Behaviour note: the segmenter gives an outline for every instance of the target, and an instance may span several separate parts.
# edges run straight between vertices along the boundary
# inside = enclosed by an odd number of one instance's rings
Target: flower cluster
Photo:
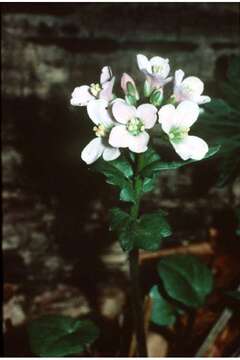
[[[121,87],[124,93],[124,98],[117,98],[113,91],[115,79],[109,66],[103,67],[100,77],[100,83],[76,87],[72,94],[71,105],[78,106],[86,106],[88,115],[94,124],[93,129],[95,137],[82,151],[81,157],[87,164],[91,164],[102,156],[105,161],[110,161],[120,157],[120,148],[126,148],[135,153],[144,153],[148,148],[150,137],[150,131],[156,124],[160,124],[161,129],[179,156],[184,160],[190,159],[199,160],[205,156],[208,150],[208,145],[204,140],[196,136],[189,135],[190,128],[198,118],[200,110],[199,105],[210,101],[210,97],[202,95],[205,84],[198,78],[193,76],[184,78],[183,70],[177,70],[173,77],[169,76],[170,70],[169,60],[158,56],[153,57],[149,60],[146,56],[139,54],[137,60],[139,70],[144,74],[145,80],[143,93],[146,100],[139,104],[140,98],[136,84],[132,77],[125,73],[121,76]],[[164,86],[173,80],[173,94],[166,99]]]

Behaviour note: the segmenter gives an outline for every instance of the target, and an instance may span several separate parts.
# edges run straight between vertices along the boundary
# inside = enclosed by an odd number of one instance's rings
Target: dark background
[[[111,66],[114,74],[130,73],[139,81],[141,77],[136,65],[136,53],[143,53],[148,56],[158,55],[169,58],[172,69],[182,68],[186,74],[200,77],[205,83],[205,94],[218,97],[219,85],[226,75],[226,69],[232,57],[239,53],[239,4],[227,3],[161,3],[31,4],[1,4],[2,36],[2,154],[3,176],[3,239],[5,283],[6,288],[5,317],[7,321],[7,351],[10,355],[23,356],[28,352],[25,335],[16,335],[14,351],[11,346],[16,329],[34,316],[49,312],[59,312],[75,316],[94,310],[114,319],[124,302],[127,264],[126,257],[108,232],[108,208],[117,204],[117,193],[105,185],[102,177],[92,173],[80,159],[80,153],[83,147],[90,139],[91,133],[84,108],[72,108],[69,103],[71,93],[75,86],[98,81],[101,68],[105,65]],[[209,162],[176,172],[165,173],[161,176],[154,195],[147,195],[143,205],[143,210],[153,210],[160,207],[168,210],[171,223],[175,231],[170,243],[202,241],[207,239],[210,227],[221,223],[223,218],[232,220],[230,213],[232,194],[226,189],[218,189],[212,186],[215,182],[217,169],[216,161]],[[112,301],[111,306],[116,310],[110,310],[107,301]]]

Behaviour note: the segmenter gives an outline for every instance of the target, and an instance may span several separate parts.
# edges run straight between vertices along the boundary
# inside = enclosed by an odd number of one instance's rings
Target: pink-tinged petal
[[[143,70],[147,70],[147,72],[151,73],[151,65],[148,59],[145,55],[139,54],[137,56],[137,60],[138,66],[141,71]]]
[[[181,86],[182,91],[184,95],[189,96],[189,98],[190,100],[192,96],[200,96],[202,93],[204,89],[204,85],[202,81],[197,77],[193,76],[189,76],[182,81]]]
[[[138,153],[142,153],[146,151],[148,147],[147,146],[150,138],[148,133],[144,131],[140,134],[136,136],[130,135],[130,137],[128,147],[132,152]]]
[[[110,67],[108,66],[104,66],[101,71],[100,80],[101,85],[102,85],[107,82],[111,80],[112,76],[112,72]]]
[[[178,126],[184,128],[190,128],[194,123],[197,119],[199,115],[199,108],[197,104],[191,101],[183,101],[177,106],[176,110],[177,114],[177,118]]]
[[[175,86],[179,86],[181,83],[184,77],[185,73],[180,69],[176,71],[175,72],[175,76],[174,78]]]
[[[105,148],[102,142],[101,138],[95,138],[84,148],[81,154],[81,157],[84,162],[88,164],[88,165],[93,163],[94,162],[102,155]]]
[[[211,98],[208,96],[201,95],[203,96],[199,96],[198,100],[197,98],[197,103],[200,104],[205,104],[211,101]]]
[[[169,134],[170,131],[172,127],[174,127],[176,123],[176,111],[175,107],[171,104],[166,105],[162,106],[158,113],[159,117],[159,120],[158,120],[162,127],[162,129],[165,133]]]
[[[126,126],[122,125],[118,125],[114,127],[113,127],[110,133],[109,138],[109,144],[114,147],[119,148],[121,147],[124,148],[128,147],[130,135],[126,128]]]
[[[117,148],[110,147],[106,147],[103,153],[103,159],[106,161],[111,161],[117,159],[121,154],[119,149]]]
[[[112,112],[115,119],[120,123],[125,124],[132,118],[136,115],[136,108],[133,106],[128,105],[126,102],[120,101],[115,101],[112,108]]]
[[[90,118],[96,125],[101,124],[102,124],[107,128],[112,126],[113,124],[113,122],[107,110],[108,103],[106,100],[100,99],[96,99],[90,101],[87,106],[87,111]]]
[[[94,97],[94,96],[90,94],[89,90],[90,88],[90,87],[86,85],[82,85],[84,86],[76,87],[72,93],[72,97],[70,101],[71,105],[76,106],[86,106],[89,101],[95,98]]]
[[[115,77],[114,77],[109,81],[108,81],[102,85],[102,89],[99,94],[99,98],[102,99],[103,99],[109,102],[113,99],[113,88],[115,80]]]
[[[125,94],[127,93],[127,83],[130,82],[135,88],[135,83],[131,76],[130,77],[127,73],[123,73],[123,74],[121,78],[121,87]]]
[[[136,113],[137,117],[141,119],[143,122],[146,129],[150,129],[151,128],[155,125],[157,118],[157,109],[154,105],[150,104],[141,104],[137,109]]]
[[[171,142],[175,150],[178,154],[183,160],[193,159],[196,160],[202,160],[208,151],[208,146],[206,142],[202,139],[198,137],[194,136],[187,136],[184,140],[179,143],[177,143]]]

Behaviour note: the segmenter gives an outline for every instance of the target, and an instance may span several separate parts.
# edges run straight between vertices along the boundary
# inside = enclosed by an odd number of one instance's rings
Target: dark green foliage
[[[99,330],[93,322],[89,320],[82,320],[60,315],[47,315],[32,321],[29,325],[29,329],[30,343],[33,353],[41,357],[60,357],[80,353],[84,351],[87,345],[88,345],[95,341],[99,334]]]
[[[196,308],[203,305],[206,297],[212,290],[213,284],[213,278],[211,272],[206,265],[201,262],[198,258],[190,255],[174,255],[162,259],[158,264],[158,273],[163,283],[165,289],[170,297],[190,307]]]
[[[150,296],[152,300],[151,321],[157,325],[162,326],[167,326],[172,325],[175,323],[176,319],[176,313],[177,313],[173,305],[166,301],[160,293],[157,286],[156,285],[151,288],[150,292]]]

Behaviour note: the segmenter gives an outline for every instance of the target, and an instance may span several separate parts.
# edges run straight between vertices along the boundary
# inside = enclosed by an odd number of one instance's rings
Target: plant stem
[[[140,288],[139,277],[139,249],[133,249],[129,254],[130,275],[131,287],[132,302],[135,324],[137,346],[138,357],[147,357],[146,339],[145,335],[144,322],[143,305],[142,296]]]
[[[131,291],[132,305],[133,309],[135,326],[137,345],[137,351],[139,357],[147,357],[146,338],[145,334],[144,321],[143,300],[140,287],[140,280],[139,257],[139,249],[132,249],[129,254],[129,267],[130,273]],[[138,157],[137,160],[134,183],[135,181],[136,196],[137,198],[135,203],[131,209],[131,215],[136,221],[138,216],[140,203],[140,193],[139,195],[136,187],[138,180],[138,170],[140,163],[140,157]]]

